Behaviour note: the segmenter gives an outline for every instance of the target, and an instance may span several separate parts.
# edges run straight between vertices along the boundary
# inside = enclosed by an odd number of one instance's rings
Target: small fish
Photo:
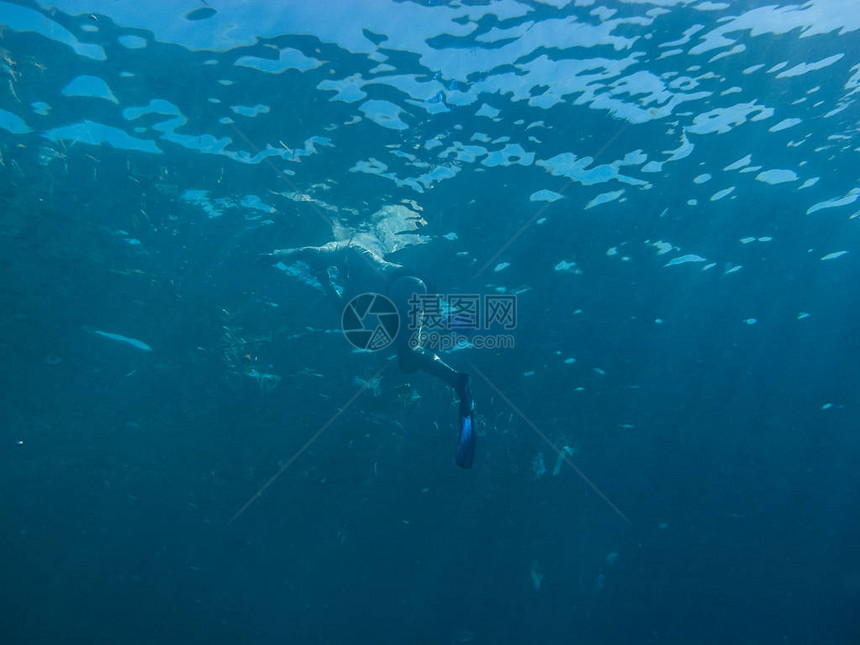
[[[574,455],[574,451],[569,446],[565,445],[558,453],[554,466],[552,473],[552,477],[558,477],[560,473],[563,462],[565,461],[567,457],[571,457]]]
[[[702,262],[706,261],[705,258],[695,254],[688,254],[672,259],[671,261],[664,265],[664,267],[674,266],[690,262]]]
[[[207,5],[206,7],[200,7],[192,10],[185,15],[186,20],[195,21],[204,20],[213,16],[217,13],[215,9]]]
[[[144,342],[136,339],[113,333],[92,329],[85,328],[85,330],[90,331],[95,334],[115,341],[126,343],[134,347],[143,351],[151,352],[152,348]]]

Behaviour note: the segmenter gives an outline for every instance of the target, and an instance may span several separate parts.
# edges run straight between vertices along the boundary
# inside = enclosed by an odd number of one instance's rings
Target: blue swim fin
[[[458,422],[459,428],[458,443],[455,461],[459,467],[467,469],[472,467],[475,455],[476,435],[476,423],[473,402],[471,392],[471,381],[469,375],[463,375],[464,379],[458,388],[458,393],[460,397],[460,404],[458,414]]]

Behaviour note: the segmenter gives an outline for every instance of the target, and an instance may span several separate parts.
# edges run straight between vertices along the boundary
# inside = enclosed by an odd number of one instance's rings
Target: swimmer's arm
[[[276,260],[293,262],[298,261],[306,262],[314,271],[324,271],[330,266],[337,265],[337,259],[336,255],[337,247],[337,243],[333,242],[320,246],[310,246],[287,249],[278,249],[266,255]]]
[[[336,266],[337,262],[336,254],[337,244],[333,242],[322,246],[312,246],[289,249],[279,249],[265,255],[272,259],[289,262],[301,261],[306,263],[319,281],[326,294],[336,302],[341,303],[343,299],[335,287],[329,274],[329,267]]]

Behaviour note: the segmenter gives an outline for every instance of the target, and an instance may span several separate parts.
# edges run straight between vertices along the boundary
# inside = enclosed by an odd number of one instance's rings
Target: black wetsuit
[[[408,373],[420,370],[444,381],[456,391],[460,399],[459,421],[460,425],[460,440],[456,461],[461,467],[470,468],[474,457],[474,442],[475,424],[471,393],[471,383],[468,374],[459,372],[447,364],[434,352],[411,343],[415,332],[420,329],[423,312],[415,309],[414,303],[429,292],[425,281],[399,264],[389,262],[367,249],[345,243],[330,243],[323,246],[298,248],[274,252],[272,257],[303,261],[308,264],[328,294],[342,307],[357,296],[367,293],[382,294],[389,298],[399,312],[400,324],[394,343],[400,368]],[[335,279],[343,285],[341,294],[336,288]],[[334,280],[329,270],[333,268],[338,272]]]
[[[397,309],[400,319],[400,327],[394,342],[401,370],[409,373],[421,370],[444,381],[460,393],[461,386],[464,376],[448,365],[436,354],[421,347],[410,346],[410,340],[420,323],[421,312],[415,312],[409,301],[428,293],[428,287],[422,279],[398,264],[389,262],[365,248],[346,244],[330,244],[319,247],[304,247],[293,251],[289,257],[308,263],[328,293],[344,305],[357,296],[366,293],[377,293],[387,296]],[[339,296],[328,271],[333,266],[337,271],[337,277],[342,283],[343,291]]]

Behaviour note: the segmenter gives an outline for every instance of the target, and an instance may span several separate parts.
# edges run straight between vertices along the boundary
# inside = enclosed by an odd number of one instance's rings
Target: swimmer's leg
[[[389,293],[400,315],[401,327],[396,340],[396,346],[400,367],[405,372],[422,371],[445,382],[455,390],[460,400],[458,412],[459,437],[455,462],[461,467],[469,468],[473,465],[476,439],[476,429],[474,409],[471,392],[471,379],[469,375],[458,371],[443,361],[436,353],[421,347],[411,347],[409,342],[414,330],[408,328],[410,309],[409,301],[414,294],[427,294],[427,289],[423,281],[413,276],[404,276],[396,280],[389,289]]]

